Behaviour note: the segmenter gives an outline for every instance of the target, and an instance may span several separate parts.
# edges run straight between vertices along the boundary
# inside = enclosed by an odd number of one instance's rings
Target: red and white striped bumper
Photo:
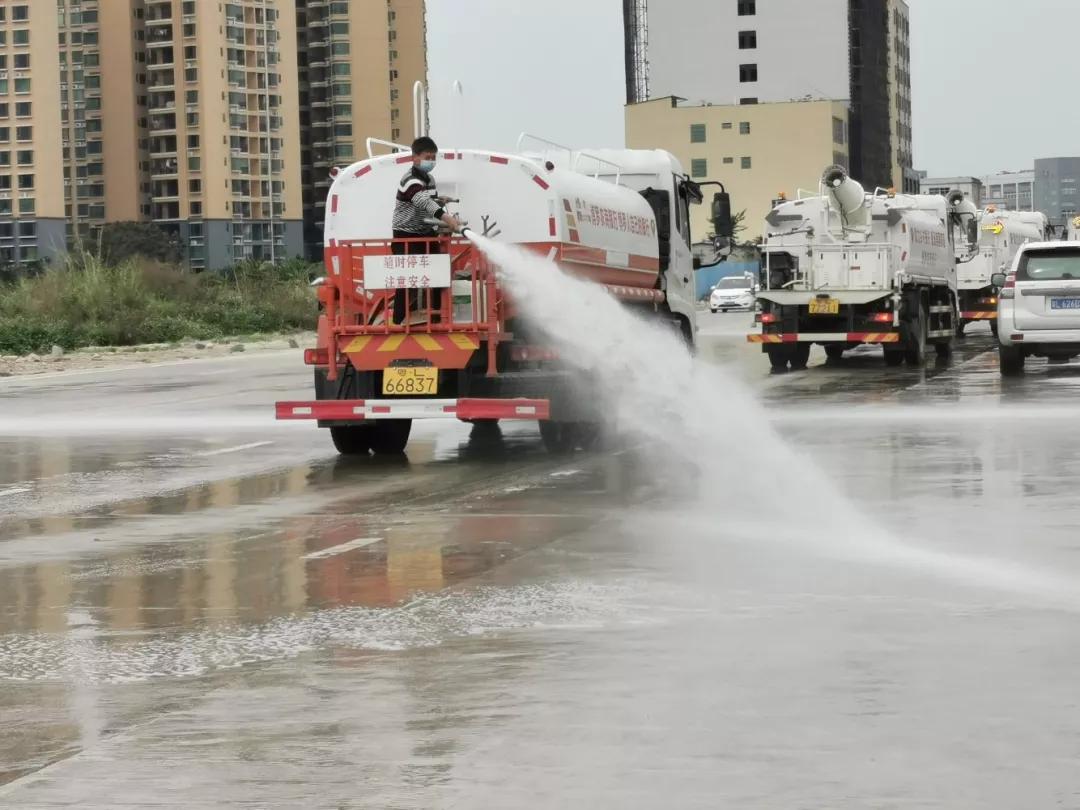
[[[993,311],[974,311],[960,312],[960,318],[964,320],[974,321],[975,320],[996,320],[998,316],[997,310]]]
[[[546,420],[550,418],[550,400],[528,399],[390,399],[386,400],[329,400],[276,403],[276,419],[283,420],[357,421],[385,419],[415,419],[456,418],[462,420],[497,419],[504,420]]]
[[[767,334],[754,333],[747,336],[748,343],[756,344],[807,343],[868,343],[873,344],[896,343],[900,342],[900,334],[895,331],[885,333],[801,333]]]

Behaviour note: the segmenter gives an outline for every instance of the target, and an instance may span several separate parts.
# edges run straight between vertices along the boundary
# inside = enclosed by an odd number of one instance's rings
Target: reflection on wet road
[[[869,349],[797,374],[770,377],[763,357],[744,343],[746,316],[706,317],[702,356],[731,367],[759,393],[763,413],[842,495],[798,520],[804,481],[759,459],[776,490],[728,492],[637,447],[558,460],[544,455],[532,425],[511,426],[497,436],[455,424],[421,426],[406,461],[339,461],[314,429],[268,422],[266,403],[306,392],[308,377],[292,355],[251,358],[0,383],[0,726],[0,806],[23,807],[635,807],[1079,807],[1080,712],[1075,701],[1075,616],[1080,605],[1080,495],[1079,368],[1035,368],[1024,379],[1003,386],[988,337],[973,336],[941,367],[888,369]],[[890,539],[829,536],[813,515],[850,510],[853,528],[866,517]],[[741,432],[718,402],[715,447],[737,449]]]

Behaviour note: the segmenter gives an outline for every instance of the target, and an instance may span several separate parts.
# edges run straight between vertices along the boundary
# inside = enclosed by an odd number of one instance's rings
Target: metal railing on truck
[[[857,245],[816,242],[809,245],[811,255],[809,272],[806,267],[805,245],[778,246],[771,250],[767,248],[762,251],[765,271],[764,290],[792,290],[800,287],[812,291],[820,291],[850,289],[888,289],[893,279],[890,259],[899,246],[889,243],[862,243]],[[796,253],[801,261],[792,278],[780,286],[772,287],[771,253]],[[884,282],[881,287],[867,286],[852,286],[852,272],[862,272],[862,265],[854,262],[865,262],[868,254],[874,259],[874,264],[882,270],[879,280]],[[821,269],[815,262],[824,260],[827,255],[837,255],[850,260],[834,268],[837,278],[815,286],[815,270],[820,275]]]
[[[446,237],[404,239],[346,240],[325,248],[325,260],[329,282],[319,294],[331,329],[331,345],[338,346],[344,337],[387,335],[470,335],[487,344],[487,375],[497,375],[497,343],[510,337],[503,332],[505,297],[498,285],[495,270],[483,255],[468,240]],[[450,278],[447,286],[435,286],[429,272],[434,256],[450,257]],[[331,370],[336,377],[336,359],[331,352]],[[395,301],[400,316],[395,318]]]

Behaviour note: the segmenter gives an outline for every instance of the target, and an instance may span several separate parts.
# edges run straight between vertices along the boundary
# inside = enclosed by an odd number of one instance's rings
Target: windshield
[[[726,290],[731,289],[749,289],[751,285],[749,280],[744,278],[727,278],[722,280],[717,284],[716,289]]]
[[[1057,249],[1042,251],[1031,251],[1024,254],[1017,271],[1017,279],[1037,281],[1042,280],[1080,280],[1080,249]]]

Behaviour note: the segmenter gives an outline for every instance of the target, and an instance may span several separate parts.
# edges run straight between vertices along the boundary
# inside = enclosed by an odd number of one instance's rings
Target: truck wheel
[[[1025,362],[1025,358],[1021,350],[1015,347],[1005,346],[999,346],[999,365],[1001,377],[1016,377],[1023,373]]]
[[[842,345],[828,345],[824,347],[826,355],[829,360],[838,360],[842,358],[846,347]]]
[[[993,336],[997,337],[999,333],[999,328],[997,320],[990,320],[990,328]]]
[[[330,426],[330,433],[334,446],[341,455],[350,456],[367,456],[371,448],[371,433],[369,425],[349,425],[345,426]]]
[[[890,350],[886,349],[884,352],[884,358],[885,362],[888,367],[897,367],[904,363],[905,353],[903,350]]]
[[[910,325],[910,332],[907,346],[905,351],[907,363],[914,366],[921,366],[925,364],[927,353],[927,311],[925,305],[920,303],[917,315]]]
[[[772,344],[767,347],[767,352],[770,362],[772,371],[777,374],[788,371],[789,355],[788,347],[784,345]]]
[[[808,343],[796,343],[791,348],[791,353],[790,360],[792,370],[805,370],[807,366],[811,350],[812,344]]]
[[[575,446],[577,430],[574,423],[566,422],[559,422],[548,420],[543,420],[538,422],[542,441],[547,451],[553,455],[563,455],[571,453]]]
[[[959,321],[957,326],[956,333],[956,337],[962,339],[965,337],[964,329],[967,323],[966,321]]]
[[[411,431],[412,419],[393,419],[391,420],[377,420],[369,427],[371,448],[376,455],[400,455],[405,451]]]

